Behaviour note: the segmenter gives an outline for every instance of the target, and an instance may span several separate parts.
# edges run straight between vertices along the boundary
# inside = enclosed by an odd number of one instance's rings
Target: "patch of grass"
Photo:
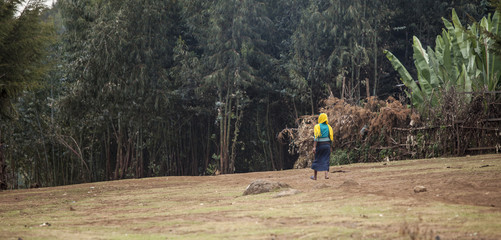
[[[215,213],[227,211],[232,211],[239,210],[232,206],[204,206],[206,207],[202,207],[189,210],[189,211],[186,212],[190,214],[205,213]]]
[[[0,225],[0,239],[115,239],[275,239],[409,239],[413,236],[430,237],[439,236],[443,239],[468,238],[501,238],[501,212],[495,208],[437,202],[431,193],[417,195],[401,194],[397,196],[379,195],[375,189],[365,189],[371,185],[386,184],[403,179],[436,176],[427,174],[438,172],[454,172],[457,176],[472,177],[501,170],[497,156],[488,156],[474,162],[468,158],[454,159],[436,159],[389,162],[384,166],[380,163],[344,165],[342,169],[347,171],[322,182],[314,182],[306,178],[306,170],[295,170],[273,173],[256,173],[230,176],[192,177],[175,177],[117,181],[32,190],[7,191],[0,194],[0,222],[7,224]],[[242,196],[244,189],[252,180],[264,178],[277,179],[297,188],[303,193],[275,199],[276,192],[254,195]],[[347,179],[354,179],[362,184],[356,190],[338,186]],[[406,190],[410,182],[400,181],[395,187]],[[48,221],[52,226],[39,226]],[[325,184],[326,188],[316,189],[321,184]],[[447,168],[448,165],[461,168]],[[480,168],[483,164],[492,166]]]

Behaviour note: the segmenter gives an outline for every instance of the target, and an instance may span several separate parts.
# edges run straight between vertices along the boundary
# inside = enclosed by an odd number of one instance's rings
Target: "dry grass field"
[[[185,177],[164,177],[92,183],[57,187],[7,191],[0,192],[0,239],[214,239],[501,239],[501,155],[483,155],[457,158],[445,158],[348,165],[331,167],[330,179],[323,179],[321,172],[317,181],[310,180],[311,170],[306,169],[213,176]],[[285,183],[301,192],[292,196],[276,197],[279,192],[273,192],[243,196],[243,192],[250,183],[258,178]],[[415,193],[415,186],[424,186],[427,191]]]

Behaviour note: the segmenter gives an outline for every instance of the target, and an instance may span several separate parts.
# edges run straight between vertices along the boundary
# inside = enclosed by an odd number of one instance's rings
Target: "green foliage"
[[[205,174],[208,175],[213,175],[217,172],[218,166],[218,161],[214,162],[211,162],[205,170]]]
[[[400,74],[402,82],[404,83],[407,88],[409,88],[410,92],[406,92],[408,97],[409,97],[414,105],[418,105],[423,104],[424,100],[423,93],[420,88],[404,66],[403,65],[391,52],[387,51],[385,51],[386,56],[392,64],[395,70]]]
[[[337,1],[311,1],[308,7],[304,9],[301,20],[292,38],[293,46],[293,52],[288,69],[291,81],[295,88],[292,92],[295,96],[300,96],[299,100],[305,104],[309,104],[311,112],[315,112],[315,106],[319,99],[324,98],[330,94],[329,90],[333,90],[337,95],[358,101],[361,97],[361,91],[362,79],[371,77],[377,87],[376,82],[378,71],[372,71],[373,75],[366,70],[371,66],[378,70],[377,61],[381,45],[379,36],[384,34],[388,24],[387,17],[392,15],[388,5],[375,1]],[[365,80],[362,84],[369,84]]]
[[[350,164],[353,163],[351,159],[350,158],[350,152],[346,150],[338,149],[337,150],[331,153],[330,160],[330,166],[334,166]]]
[[[490,7],[492,7],[496,9],[496,11],[501,11],[501,0],[488,0],[489,6]]]
[[[446,28],[436,39],[435,51],[429,47],[425,51],[418,38],[414,36],[414,57],[417,74],[418,85],[399,60],[390,51],[384,51],[387,57],[400,75],[403,83],[411,91],[407,93],[413,104],[425,117],[429,109],[437,106],[441,99],[442,93],[453,88],[458,92],[487,91],[493,91],[497,89],[500,75],[497,69],[501,68],[499,58],[489,50],[493,44],[493,40],[487,32],[499,36],[500,18],[499,12],[495,12],[493,16],[487,16],[467,29],[463,27],[454,9],[452,15],[452,23],[443,18]],[[471,100],[471,94],[465,94],[466,102]]]
[[[93,138],[78,143],[87,149],[96,149],[87,153],[90,159],[103,157],[97,150],[107,153],[106,160],[98,164],[107,166],[107,177],[119,178],[144,176],[146,166],[154,166],[147,171],[154,174],[158,166],[164,166],[161,160],[166,151],[163,138],[168,139],[178,138],[181,133],[176,130],[177,126],[171,123],[180,122],[181,116],[172,113],[177,111],[176,106],[169,103],[181,104],[183,94],[175,90],[181,86],[179,81],[170,81],[168,68],[173,66],[173,51],[180,28],[174,24],[178,17],[178,6],[170,1],[146,1],[142,4],[137,4],[133,1],[62,1],[61,5],[65,13],[65,20],[68,28],[64,38],[68,39],[66,49],[72,53],[67,58],[70,82],[74,82],[70,91],[61,102],[63,109],[78,128],[69,128],[65,134],[70,135],[90,134]],[[95,8],[83,8],[79,6],[94,6]],[[145,155],[152,156],[152,159],[145,159]]]
[[[17,115],[11,104],[11,100],[17,96],[24,90],[38,86],[40,80],[47,72],[50,66],[46,61],[47,47],[51,44],[53,35],[53,29],[51,24],[41,21],[40,17],[44,9],[42,0],[37,0],[33,1],[29,1],[25,7],[19,14],[19,16],[15,16],[16,12],[21,6],[21,1],[0,1],[0,115],[7,118],[16,118]]]
[[[278,131],[271,128],[269,106],[276,99],[281,102],[272,86],[280,80],[274,73],[275,69],[281,70],[274,55],[269,53],[275,43],[272,34],[275,30],[268,13],[269,5],[268,1],[247,0],[245,1],[215,1],[208,10],[208,31],[200,30],[201,36],[207,44],[203,56],[202,61],[207,63],[203,75],[203,84],[212,87],[208,90],[213,93],[213,105],[217,111],[216,123],[219,128],[219,142],[220,168],[223,173],[230,173],[235,171],[235,161],[239,151],[245,151],[240,140],[244,134],[240,134],[245,119],[254,119],[256,113],[267,118],[248,121],[248,129],[258,129],[257,133],[267,131],[264,137],[248,131],[245,135],[249,134],[258,138],[265,138],[269,143],[273,134],[269,131]],[[272,157],[274,150],[268,146],[259,144],[258,146],[271,161],[271,168],[276,169]]]

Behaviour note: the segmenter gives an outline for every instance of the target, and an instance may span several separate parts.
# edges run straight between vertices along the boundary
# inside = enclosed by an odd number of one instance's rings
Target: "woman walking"
[[[328,123],[328,118],[326,114],[322,112],[318,119],[318,123],[314,127],[314,144],[313,153],[315,154],[315,158],[313,162],[311,167],[314,171],[314,176],[309,177],[313,180],[317,180],[317,171],[325,171],[325,179],[329,179],[328,175],[330,162],[331,144],[333,141],[333,132],[332,128]]]

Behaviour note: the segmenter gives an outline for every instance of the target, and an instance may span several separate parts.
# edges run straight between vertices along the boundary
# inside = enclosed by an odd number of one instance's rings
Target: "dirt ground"
[[[324,179],[321,172],[317,181],[309,180],[312,170],[306,169],[213,176],[185,177],[164,177],[83,184],[49,188],[18,190],[0,192],[0,239],[501,239],[501,155],[495,154],[457,158],[443,158],[347,165],[330,167],[329,179]],[[301,193],[277,198],[277,192],[243,196],[243,192],[250,183],[257,179],[263,179],[285,183]],[[426,191],[415,193],[414,188],[418,186],[426,187]]]

